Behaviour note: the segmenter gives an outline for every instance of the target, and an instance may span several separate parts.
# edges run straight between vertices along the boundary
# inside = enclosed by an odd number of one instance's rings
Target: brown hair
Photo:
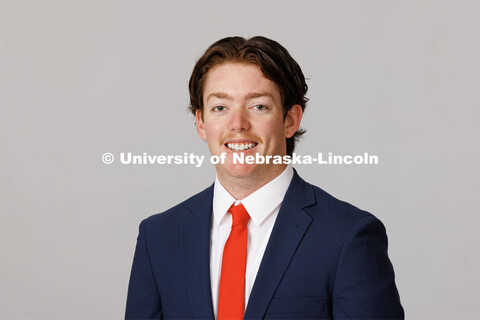
[[[275,41],[261,36],[257,36],[247,40],[242,37],[229,37],[221,39],[211,45],[196,63],[189,81],[190,103],[189,109],[194,115],[197,110],[201,110],[203,115],[203,92],[204,84],[208,71],[214,67],[223,63],[230,62],[241,62],[254,64],[260,68],[265,77],[277,84],[281,95],[283,108],[284,118],[293,105],[300,105],[304,111],[308,100],[305,96],[308,89],[304,76],[300,67],[284,47]],[[291,137],[286,139],[287,154],[292,155],[296,142],[306,130],[300,129]]]

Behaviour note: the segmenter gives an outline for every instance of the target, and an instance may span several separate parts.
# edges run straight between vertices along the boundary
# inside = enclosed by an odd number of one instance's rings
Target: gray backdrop
[[[380,165],[348,166],[303,165],[295,167],[304,178],[336,196],[375,214],[385,223],[389,238],[389,250],[406,315],[410,319],[479,318],[479,1],[273,1],[253,2],[199,1],[1,1],[1,317],[8,319],[48,319],[122,318],[139,221],[150,215],[161,212],[210,185],[214,178],[214,166],[162,165],[129,166],[118,163],[103,165],[101,154],[127,152],[157,154],[210,153],[196,133],[192,116],[187,113],[188,97],[187,82],[195,61],[211,42],[228,35],[265,35],[282,43],[298,61],[309,80],[309,103],[302,126],[309,131],[296,152],[310,156],[322,151],[343,154],[371,153],[380,156]]]

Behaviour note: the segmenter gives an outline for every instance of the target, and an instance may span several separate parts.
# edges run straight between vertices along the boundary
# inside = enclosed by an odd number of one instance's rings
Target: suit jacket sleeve
[[[145,220],[140,225],[136,248],[133,263],[128,291],[126,309],[125,319],[162,319],[162,310],[160,296],[156,283],[152,269],[146,239],[147,230]]]
[[[376,319],[403,319],[404,315],[397,289],[395,285],[393,268],[387,253],[388,242],[385,229],[381,221],[371,215],[359,221],[351,230],[344,243],[339,259],[335,279],[333,293],[333,318]]]

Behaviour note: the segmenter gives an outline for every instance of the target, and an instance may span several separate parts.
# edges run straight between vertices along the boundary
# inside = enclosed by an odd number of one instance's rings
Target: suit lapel
[[[210,263],[210,234],[213,191],[213,185],[193,200],[189,208],[190,212],[184,222],[182,228],[182,236],[181,236],[183,252],[185,276],[187,281],[192,309],[195,318],[208,319],[214,319],[211,296]]]
[[[294,176],[283,201],[274,226],[252,289],[244,317],[246,319],[259,319],[263,318],[270,302],[284,275],[300,243],[312,220],[311,216],[304,212],[303,208],[313,205],[315,202],[314,192],[312,187],[299,177],[295,170]]]

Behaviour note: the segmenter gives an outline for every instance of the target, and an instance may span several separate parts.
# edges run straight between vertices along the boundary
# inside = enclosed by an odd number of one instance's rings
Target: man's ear
[[[198,135],[204,140],[206,140],[205,127],[205,125],[202,118],[202,114],[200,109],[197,109],[195,115],[196,123],[196,127]]]
[[[289,138],[293,136],[300,126],[301,121],[303,113],[302,107],[299,105],[293,105],[288,111],[284,122],[285,126],[285,134],[286,138]]]

